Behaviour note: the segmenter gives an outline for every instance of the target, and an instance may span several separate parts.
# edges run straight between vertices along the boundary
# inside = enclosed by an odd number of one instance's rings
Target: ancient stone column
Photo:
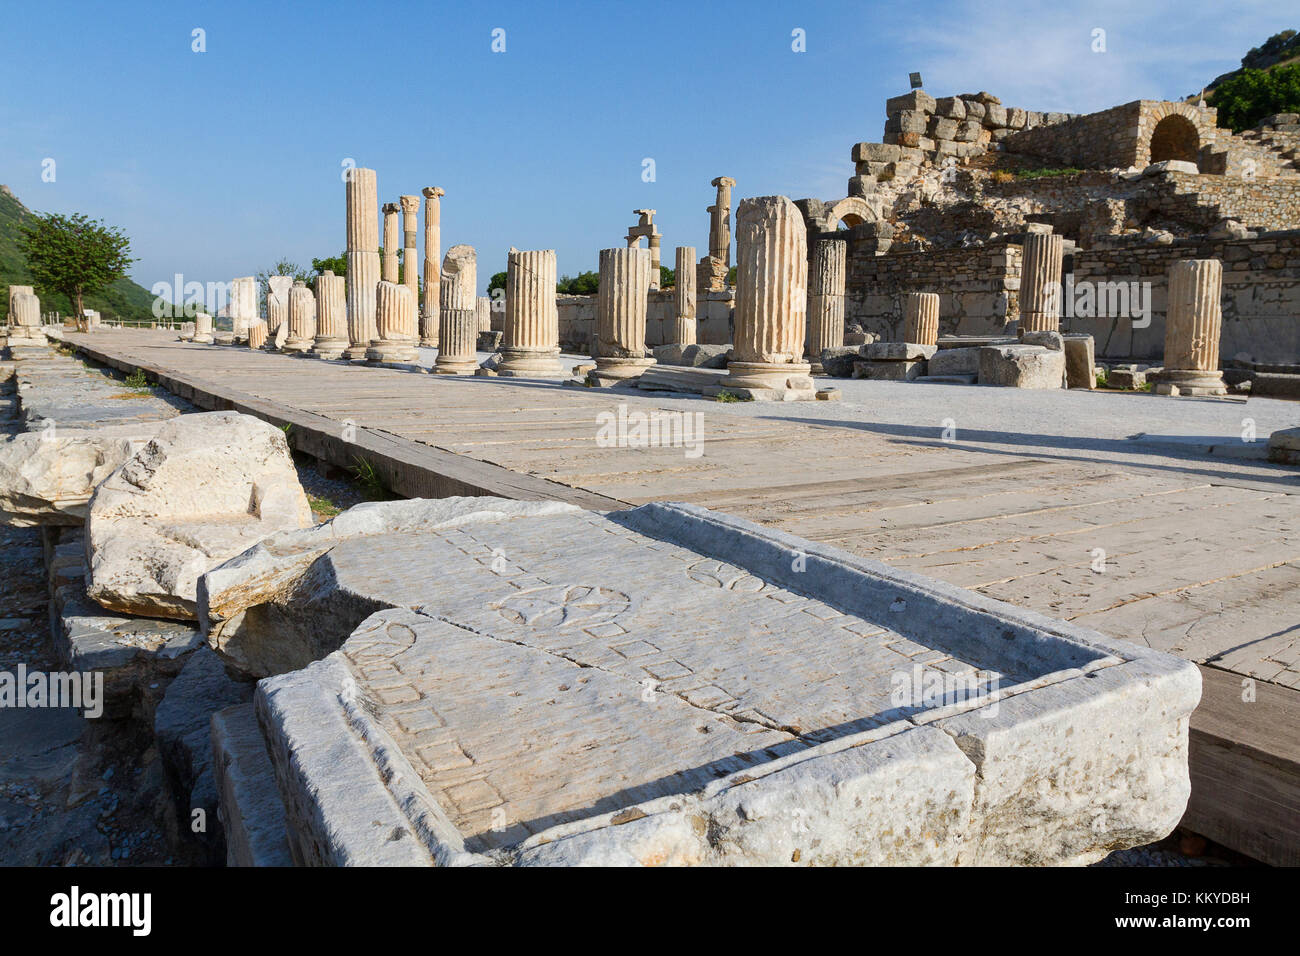
[[[267,340],[267,324],[264,320],[258,319],[249,324],[247,332],[248,336],[248,347],[251,349],[259,349],[264,347]]]
[[[903,342],[932,346],[937,345],[939,312],[939,295],[932,293],[908,293],[903,296],[904,328]]]
[[[1059,331],[1062,287],[1063,237],[1054,234],[1028,233],[1022,249],[1022,263],[1020,289],[1020,321],[1019,328],[1021,332],[1047,331]]]
[[[14,292],[11,286],[9,319],[12,325],[10,339],[43,339],[39,297],[32,292],[24,291]],[[212,342],[210,326],[208,342]],[[29,289],[32,287],[18,287],[22,289]]]
[[[649,250],[637,248],[601,249],[599,260],[599,284],[597,298],[595,370],[591,375],[597,380],[614,381],[636,377],[656,361],[647,355],[645,342],[651,258]]]
[[[258,321],[256,277],[249,276],[236,278],[231,281],[229,312],[231,317],[233,334],[237,338],[245,337],[251,324]]]
[[[283,346],[283,351],[290,353],[304,353],[313,347],[315,335],[316,303],[314,295],[304,282],[299,281],[294,283],[288,294],[288,336]]]
[[[420,320],[420,345],[424,347],[434,347],[438,346],[440,281],[440,199],[446,191],[438,187],[426,187],[421,191],[425,198],[424,211],[424,288],[423,307]]]
[[[414,195],[402,195],[399,199],[403,222],[403,240],[404,284],[410,288],[418,303],[420,298],[419,273],[417,262],[417,234],[419,203],[419,197]]]
[[[387,364],[401,364],[414,363],[418,357],[416,350],[417,336],[416,302],[415,295],[408,286],[384,280],[377,285],[376,334],[365,355],[368,362]]]
[[[695,254],[695,247],[677,247],[675,255],[675,284],[674,288],[675,318],[673,331],[670,341],[677,344],[688,345],[697,343],[697,300]]]
[[[731,190],[736,184],[735,180],[726,176],[714,178],[711,183],[717,190],[715,204],[707,209],[711,215],[709,245],[709,255],[719,260],[729,269],[730,265],[731,221],[730,215],[731,203]]]
[[[345,280],[331,271],[326,271],[316,278],[316,331],[311,353],[316,357],[324,359],[338,359],[348,347],[349,341],[347,328]]]
[[[436,374],[473,375],[477,370],[477,271],[475,250],[471,246],[459,244],[451,247],[443,261],[440,285],[438,354],[432,371]]]
[[[491,298],[483,295],[476,297],[476,325],[477,331],[491,331]]]
[[[21,294],[34,295],[34,287],[23,285],[10,285],[8,289],[8,302],[7,325],[12,326],[16,326],[15,313],[15,297]]]
[[[559,328],[556,298],[556,254],[554,250],[521,251],[512,248],[509,253],[506,286],[506,304],[501,351],[502,359],[497,369],[498,375],[509,377],[555,377],[564,375],[559,359]]]
[[[1175,261],[1170,269],[1165,335],[1164,368],[1156,377],[1156,391],[1164,394],[1195,395],[1225,395],[1226,390],[1219,364],[1219,344],[1222,318],[1221,303],[1222,265],[1218,259],[1190,259]]]
[[[347,214],[347,315],[349,346],[343,356],[350,359],[364,358],[370,342],[376,335],[376,292],[380,274],[378,230],[377,222],[378,210],[376,175],[373,169],[353,168],[348,173],[346,184]]]
[[[382,281],[391,282],[398,282],[399,268],[398,248],[400,241],[400,206],[396,203],[387,203],[382,206],[384,228],[383,237]]]
[[[195,315],[195,333],[192,341],[201,344],[213,344],[214,340],[213,327],[213,322],[210,314],[198,311]]]
[[[737,285],[734,324],[734,360],[729,363],[729,375],[718,383],[725,388],[766,389],[815,395],[809,365],[800,361],[805,347],[808,266],[806,228],[798,208],[785,196],[770,196],[742,200],[737,213]]]
[[[278,350],[287,340],[288,302],[288,291],[280,292],[274,287],[270,287],[267,292],[266,298],[268,333],[268,339],[265,347],[269,350]]]
[[[651,289],[659,290],[661,283],[661,235],[650,235],[648,239],[648,249],[650,256],[650,266],[649,276]]]
[[[822,374],[821,356],[823,349],[840,347],[844,344],[845,282],[847,243],[841,240],[820,240],[813,244],[809,269],[807,320],[808,351],[812,374]]]

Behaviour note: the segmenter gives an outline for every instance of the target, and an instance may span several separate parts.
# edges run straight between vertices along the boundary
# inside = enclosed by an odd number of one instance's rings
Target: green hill
[[[10,284],[31,285],[32,281],[24,258],[18,249],[19,226],[23,219],[33,214],[13,194],[7,186],[0,185],[0,289],[6,289]],[[104,293],[85,297],[84,306],[99,311],[104,318],[151,319],[154,298],[149,291],[129,279],[124,279],[112,284]],[[72,307],[66,296],[55,293],[41,294],[41,311],[56,311],[65,316],[71,316]],[[7,320],[8,295],[0,295],[0,322]]]

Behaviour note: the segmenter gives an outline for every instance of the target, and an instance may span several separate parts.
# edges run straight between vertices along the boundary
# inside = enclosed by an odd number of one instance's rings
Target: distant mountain
[[[20,223],[33,213],[5,186],[0,184],[0,291],[12,284],[31,285],[32,281],[24,258],[17,245]],[[129,279],[121,279],[102,293],[84,297],[84,307],[101,312],[102,317],[151,318],[154,298],[150,292]],[[41,312],[56,311],[66,316],[72,315],[72,306],[65,295],[50,293],[41,295]],[[0,294],[0,322],[7,318],[8,294]]]

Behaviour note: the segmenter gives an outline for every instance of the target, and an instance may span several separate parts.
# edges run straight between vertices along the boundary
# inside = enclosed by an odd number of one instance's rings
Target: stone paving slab
[[[286,809],[294,857],[302,863],[1008,863],[1089,862],[1121,843],[1146,843],[1173,829],[1186,800],[1187,718],[1200,692],[1194,666],[955,588],[696,507],[652,505],[607,517],[579,511],[481,522],[426,534],[340,541],[305,575],[393,606],[368,617],[338,651],[302,670],[261,681],[256,699]],[[974,695],[899,696],[899,685],[951,687],[958,677],[970,680]],[[1028,784],[1043,775],[1069,782],[1065,801]],[[1025,813],[1039,821],[1039,838],[1010,835]],[[1110,712],[1142,719],[1114,727]]]

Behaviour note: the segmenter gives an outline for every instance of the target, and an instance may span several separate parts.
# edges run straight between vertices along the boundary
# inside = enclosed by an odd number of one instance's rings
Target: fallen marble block
[[[980,348],[964,347],[962,348],[940,349],[928,360],[928,376],[978,375]]]
[[[118,468],[156,434],[161,422],[144,422],[86,430],[51,428],[16,435],[0,442],[0,522],[16,526],[55,525],[81,525],[86,518],[87,506],[96,486]]]
[[[367,617],[338,650],[300,670],[261,680],[255,700],[285,810],[291,854],[298,864],[370,865],[791,864],[909,865],[1085,863],[1172,832],[1186,805],[1188,717],[1200,697],[1200,675],[1193,664],[882,564],[694,506],[654,504],[605,516],[571,509],[510,517],[496,517],[435,530],[342,541],[328,552],[330,574],[316,574],[317,601],[332,587],[389,607]]]
[[[227,867],[290,866],[293,862],[288,845],[284,807],[275,783],[274,772],[252,703],[246,703],[227,708],[212,715],[210,732],[213,750],[213,771],[218,794],[218,813],[225,839]]]
[[[205,852],[207,865],[221,865],[226,856],[218,809],[218,792],[212,764],[213,748],[210,730],[212,715],[219,710],[252,700],[253,685],[234,680],[228,675],[220,658],[208,647],[202,646],[187,658],[184,667],[170,684],[154,715],[155,739],[177,810],[181,833],[194,839]],[[202,811],[204,827],[196,830],[192,827],[196,811]]]
[[[1065,351],[1030,345],[998,345],[980,348],[978,381],[980,385],[1003,386],[1030,389],[1060,389],[1065,382]]]
[[[914,362],[928,360],[937,352],[937,346],[903,342],[878,342],[872,344],[864,345],[861,350],[863,357],[869,360],[877,362],[895,361],[900,362]]]
[[[919,361],[897,361],[893,360],[871,361],[854,361],[852,377],[856,379],[863,379],[885,381],[912,381],[927,374],[927,362],[923,360]]]
[[[110,610],[166,618],[193,619],[196,615],[196,585],[202,574],[276,531],[306,527],[312,523],[310,507],[302,489],[282,431],[258,419],[232,412],[212,412],[184,416],[164,423],[150,441],[98,486],[89,504],[86,532],[89,596]]]
[[[365,617],[391,603],[375,596],[389,594],[383,582],[404,580],[403,569],[388,567],[381,543],[395,536],[405,537],[481,523],[575,511],[575,506],[552,502],[523,502],[491,497],[454,497],[432,500],[419,499],[362,503],[315,527],[276,533],[203,575],[197,587],[200,625],[209,644],[245,673],[260,677],[300,668],[339,648]],[[376,573],[373,583],[356,575],[372,565]]]
[[[729,345],[710,345],[673,343],[653,347],[653,355],[657,362],[664,365],[719,369],[727,368],[728,358],[733,348]]]

